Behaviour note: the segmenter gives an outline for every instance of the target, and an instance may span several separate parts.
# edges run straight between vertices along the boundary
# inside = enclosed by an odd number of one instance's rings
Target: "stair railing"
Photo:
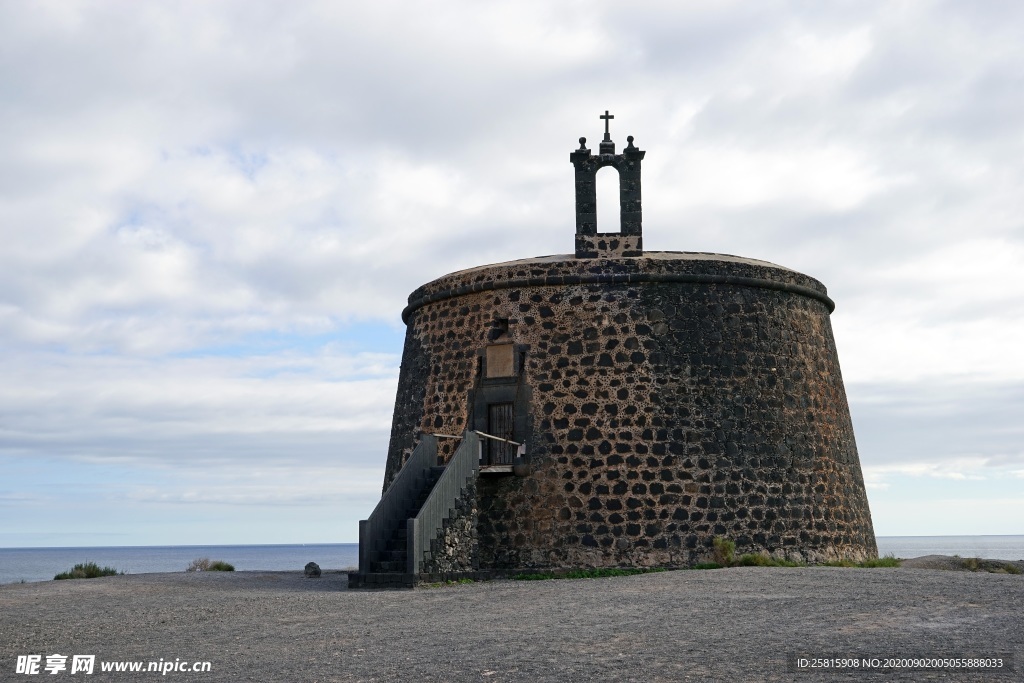
[[[466,431],[462,437],[462,442],[447,464],[444,471],[415,518],[410,518],[407,523],[407,573],[416,575],[422,572],[426,552],[430,549],[431,543],[442,529],[444,520],[448,517],[471,479],[476,477],[479,469],[480,455],[480,438],[474,431]]]
[[[496,466],[509,466],[513,465],[517,457],[524,455],[525,449],[522,443],[489,434],[482,431],[476,430],[475,432],[478,436],[495,442],[508,444],[517,448],[509,462],[494,462],[489,451],[485,459],[484,449],[481,445],[481,466],[485,466],[489,467]]]
[[[368,519],[359,521],[359,572],[363,574],[370,573],[370,565],[372,553],[377,550],[379,544],[386,543],[393,530],[398,527],[406,513],[409,500],[416,495],[429,468],[436,464],[437,456],[437,442],[435,436],[424,433],[416,447],[376,506]]]

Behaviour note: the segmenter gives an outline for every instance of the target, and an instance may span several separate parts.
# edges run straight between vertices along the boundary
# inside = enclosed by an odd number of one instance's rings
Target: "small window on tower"
[[[509,319],[505,318],[498,318],[493,321],[493,326],[489,333],[489,339],[493,342],[508,336],[509,330]]]

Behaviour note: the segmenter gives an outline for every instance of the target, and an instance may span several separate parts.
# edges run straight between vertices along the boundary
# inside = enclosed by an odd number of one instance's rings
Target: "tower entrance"
[[[515,435],[514,402],[489,403],[487,410],[487,433],[511,441]],[[516,454],[515,446],[510,443],[489,439],[487,441],[486,465],[512,465]]]

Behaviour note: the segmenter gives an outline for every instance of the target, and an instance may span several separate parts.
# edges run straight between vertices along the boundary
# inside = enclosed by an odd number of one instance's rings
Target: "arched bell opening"
[[[603,234],[612,234],[621,233],[621,210],[620,175],[618,169],[612,166],[607,166],[597,170],[595,183],[596,197],[596,224],[597,232]]]

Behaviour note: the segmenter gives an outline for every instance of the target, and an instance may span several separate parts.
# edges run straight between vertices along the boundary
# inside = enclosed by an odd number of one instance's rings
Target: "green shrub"
[[[713,554],[715,563],[726,567],[730,566],[734,563],[735,553],[735,542],[725,538],[714,537],[713,542]]]
[[[872,568],[887,567],[892,568],[901,566],[901,560],[890,554],[883,557],[869,559],[857,562],[847,559],[836,560],[822,563],[822,566],[852,568]]]
[[[736,562],[736,566],[752,566],[775,567],[806,567],[805,563],[773,558],[764,554],[743,554]]]
[[[199,558],[192,561],[190,565],[186,568],[186,572],[209,571],[226,571],[230,572],[235,570],[234,566],[226,562],[220,561],[212,561],[208,558]]]
[[[621,576],[628,576],[649,573],[654,573],[667,571],[663,568],[597,568],[591,569],[572,570],[564,573],[538,573],[520,574],[513,577],[514,580],[534,580],[567,579],[598,578]]]
[[[210,563],[209,558],[197,558],[189,564],[185,571],[190,572],[205,571],[209,569]]]
[[[883,557],[865,560],[856,564],[857,567],[868,568],[889,567],[892,568],[901,566],[901,560],[895,557],[891,553]]]
[[[766,555],[758,554],[743,554],[738,558],[737,563],[738,566],[774,566],[774,561]]]
[[[960,568],[974,572],[981,571],[993,573],[1021,574],[1020,568],[1013,563],[997,560],[988,560],[975,557],[976,558],[960,558]]]
[[[565,574],[563,578],[598,578],[620,576],[628,576],[646,573],[664,571],[664,569],[658,568],[600,568],[596,569],[580,570],[571,571]]]
[[[94,562],[86,562],[88,563],[77,564],[69,571],[56,574],[54,580],[80,579],[95,578],[104,576],[123,575],[124,571],[119,571],[111,567],[100,567]]]

